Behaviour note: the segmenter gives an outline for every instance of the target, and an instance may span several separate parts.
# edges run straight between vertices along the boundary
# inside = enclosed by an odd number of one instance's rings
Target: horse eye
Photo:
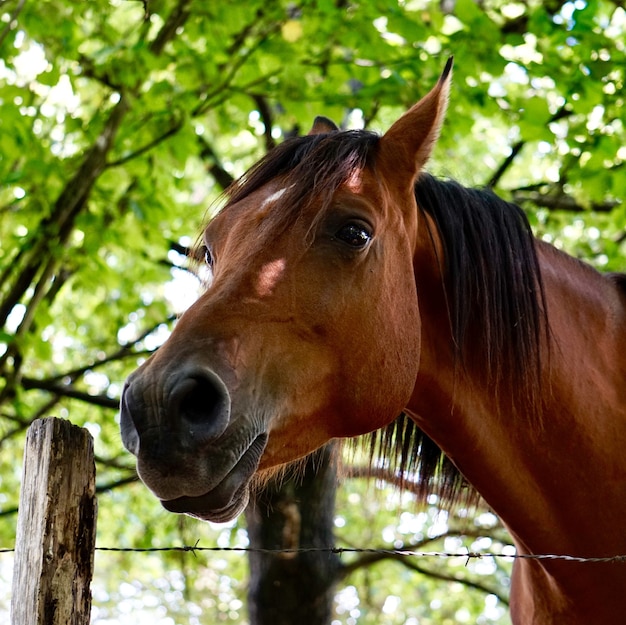
[[[214,261],[212,253],[209,247],[205,246],[204,247],[204,260],[207,266],[212,267],[213,267]]]
[[[336,234],[336,238],[355,248],[362,248],[366,246],[372,238],[372,234],[368,228],[363,225],[355,223],[349,223],[341,228]]]

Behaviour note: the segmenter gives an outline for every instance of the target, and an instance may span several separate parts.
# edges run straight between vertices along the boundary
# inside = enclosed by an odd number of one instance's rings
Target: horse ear
[[[444,118],[448,101],[452,72],[453,59],[450,57],[436,86],[390,127],[380,140],[380,159],[396,173],[405,172],[410,178],[411,189],[414,180],[430,156],[440,131]]]
[[[331,120],[325,117],[321,116],[317,116],[314,120],[313,126],[307,135],[313,135],[330,133],[338,131],[339,127]]]

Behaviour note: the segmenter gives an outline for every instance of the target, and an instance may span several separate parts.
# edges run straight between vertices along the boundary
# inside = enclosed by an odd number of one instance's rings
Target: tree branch
[[[408,569],[435,579],[448,582],[454,582],[459,583],[467,587],[476,589],[486,594],[495,595],[501,603],[507,606],[509,605],[509,598],[497,589],[481,582],[469,579],[465,577],[441,572],[419,566],[405,557],[399,557],[395,559]]]
[[[2,416],[7,419],[18,424],[15,428],[4,434],[0,440],[0,447],[7,440],[27,430],[31,423],[37,419],[48,416],[54,407],[60,401],[60,397],[54,396],[42,405],[27,419],[21,419],[5,413]]]
[[[388,547],[380,547],[378,551],[369,552],[358,557],[350,563],[343,566],[341,573],[341,579],[360,569],[377,563],[384,560],[391,559],[406,558],[403,555],[392,553]],[[401,546],[402,551],[423,551],[428,545],[449,537],[465,537],[477,539],[485,537],[487,533],[483,531],[473,530],[462,531],[449,529],[445,532],[434,537],[429,537],[411,544]]]
[[[16,21],[24,6],[26,0],[19,0],[18,4],[13,12],[10,16],[7,22],[5,27],[0,34],[0,46],[2,46],[4,40],[8,35],[10,31],[16,27]]]
[[[58,374],[44,381],[49,384],[55,384],[61,380],[68,378],[73,382],[81,376],[88,372],[107,364],[129,357],[133,357],[143,355],[149,355],[153,352],[149,350],[135,351],[134,347],[152,333],[160,326],[165,323],[172,323],[178,316],[173,314],[169,316],[164,320],[145,330],[134,340],[124,345],[117,351],[96,361],[72,370]]]
[[[93,395],[77,389],[71,385],[66,385],[46,380],[39,380],[34,378],[22,377],[21,383],[24,390],[43,390],[52,393],[57,396],[70,398],[79,400],[89,404],[106,408],[115,409],[119,408],[119,399],[111,398],[105,395]]]
[[[367,553],[348,564],[343,566],[338,573],[339,579],[343,580],[348,576],[358,570],[385,560],[393,560],[414,571],[443,581],[457,582],[486,593],[496,595],[505,605],[509,604],[508,597],[493,588],[482,583],[449,573],[445,573],[422,567],[416,564],[405,555],[383,550],[377,552]],[[413,551],[423,550],[426,546],[443,538],[456,536],[483,537],[485,533],[477,532],[463,532],[450,530],[433,538],[428,538],[408,546],[403,546],[402,550]]]
[[[164,24],[150,45],[151,52],[157,56],[161,54],[166,44],[173,39],[176,34],[178,29],[185,23],[192,13],[189,8],[190,0],[180,0],[169,15]]]
[[[231,54],[230,58],[234,60],[220,68],[220,73],[223,77],[215,87],[210,92],[204,89],[200,96],[201,102],[191,111],[191,116],[195,117],[203,114],[215,104],[212,99],[220,93],[224,93],[234,80],[236,75],[239,70],[257,50],[267,38],[271,34],[280,28],[282,22],[272,22],[264,28],[256,23],[250,24],[257,28],[258,37],[257,41],[245,48],[241,47],[241,52],[238,54]],[[244,93],[249,93],[250,88],[258,84],[262,84],[272,76],[280,72],[273,71],[267,74],[263,74],[251,81],[239,89]],[[242,46],[246,38],[238,42],[238,46]]]
[[[43,220],[37,232],[37,239],[32,242],[30,252],[23,267],[13,267],[18,276],[4,300],[0,305],[0,327],[4,325],[12,309],[19,303],[42,266],[42,262],[48,257],[53,246],[64,246],[73,229],[75,220],[85,205],[94,183],[106,167],[106,157],[113,144],[114,139],[124,116],[129,108],[126,99],[123,95],[112,111],[102,131],[86,154],[81,165],[59,195],[49,216]]]
[[[349,478],[359,478],[381,480],[399,489],[417,496],[418,500],[424,496],[424,487],[416,482],[407,477],[400,474],[381,467],[355,466],[349,466],[343,469],[343,474]],[[480,502],[480,496],[472,488],[468,486],[467,496],[467,504],[474,504]]]
[[[486,185],[487,188],[492,189],[497,185],[503,176],[510,167],[519,153],[527,142],[523,139],[512,145],[510,154],[509,154],[498,168]],[[546,122],[549,124],[569,116],[573,113],[566,105],[564,105]]]
[[[509,154],[501,164],[488,182],[486,186],[490,189],[494,188],[509,168],[525,144],[525,141],[521,140],[513,145]]]
[[[404,479],[402,476],[387,469],[380,467],[356,466],[350,466],[343,470],[345,477],[360,479],[358,478],[379,480],[396,487],[403,489],[416,495],[422,494],[417,489],[417,485],[415,485],[409,480]]]
[[[265,97],[261,95],[251,95],[260,114],[264,127],[265,150],[268,152],[275,147],[275,141],[272,135],[273,115],[270,107]]]
[[[111,482],[99,485],[96,485],[95,493],[99,494],[116,489],[138,481],[139,479],[136,473],[134,475]],[[4,510],[0,510],[0,517],[10,516],[18,513],[20,509],[16,506]]]
[[[107,162],[107,168],[117,167],[125,164],[149,151],[181,130],[183,122],[179,120],[172,125],[169,129],[149,142],[145,145],[130,153],[114,161]]]
[[[230,173],[223,168],[219,159],[212,147],[204,137],[198,134],[198,140],[201,146],[200,157],[204,160],[211,161],[211,164],[207,166],[208,171],[214,178],[223,191],[225,190],[233,183],[234,179]]]
[[[529,202],[538,207],[545,208],[552,210],[561,210],[571,212],[610,212],[622,203],[618,200],[608,200],[604,202],[595,202],[586,207],[580,204],[572,197],[565,194],[555,195],[549,195],[536,192],[529,192],[525,194],[521,191],[517,190],[512,191],[514,201],[517,203]]]
[[[108,491],[114,490],[132,483],[139,481],[139,479],[136,473],[128,477],[124,478],[111,482],[99,485],[96,485],[96,492],[97,494]]]

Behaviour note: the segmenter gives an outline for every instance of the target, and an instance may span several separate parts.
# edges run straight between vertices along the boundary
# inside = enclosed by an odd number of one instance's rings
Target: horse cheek
[[[359,375],[352,377],[359,380],[358,386],[353,383],[352,390],[358,397],[357,406],[353,406],[353,414],[360,415],[360,423],[353,425],[354,430],[360,429],[360,434],[385,426],[402,412],[410,399],[415,383],[419,366],[421,338],[419,314],[414,284],[406,283],[400,289],[382,292],[377,303],[378,313],[369,317],[370,326],[367,350],[358,354],[357,368],[360,368]],[[398,293],[402,293],[402,297],[398,297]]]
[[[413,390],[419,369],[421,350],[421,323],[417,298],[414,285],[410,283],[404,291],[405,295],[401,303],[396,302],[397,310],[393,322],[393,327],[390,331],[393,340],[389,341],[389,347],[387,351],[388,368],[387,383],[394,387],[394,397],[396,401],[394,408],[395,412],[399,414],[404,409],[410,398]]]

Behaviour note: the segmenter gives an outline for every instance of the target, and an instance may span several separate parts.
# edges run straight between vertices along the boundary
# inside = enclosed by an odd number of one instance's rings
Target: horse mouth
[[[240,514],[248,503],[250,481],[257,468],[268,439],[267,434],[262,434],[257,437],[231,470],[219,484],[205,494],[198,496],[184,496],[169,500],[161,500],[161,504],[166,510],[176,513],[187,514],[208,521],[220,523],[230,521]]]

